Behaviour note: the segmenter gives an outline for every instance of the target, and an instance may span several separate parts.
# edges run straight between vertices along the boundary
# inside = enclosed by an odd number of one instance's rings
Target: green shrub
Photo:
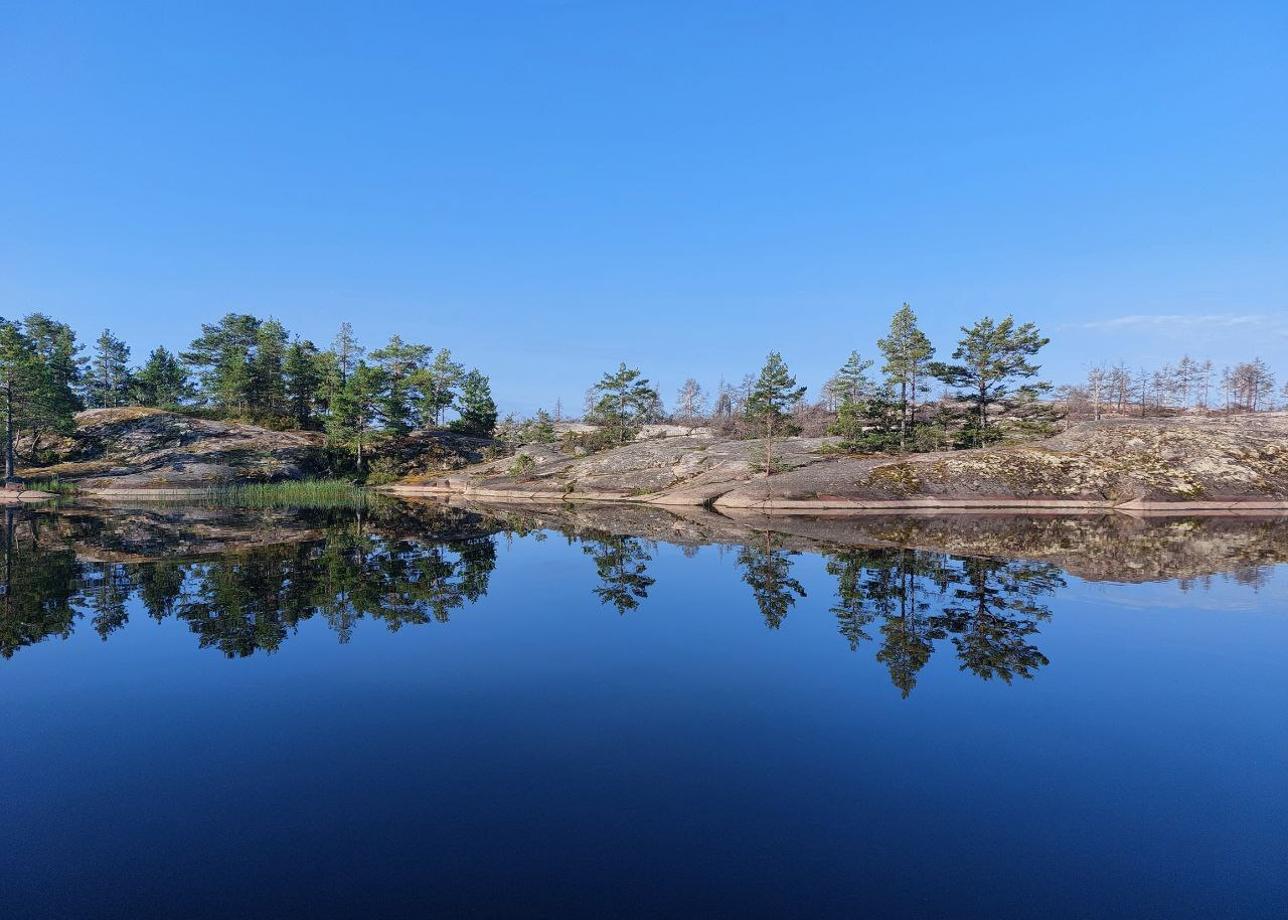
[[[509,470],[510,475],[521,478],[529,475],[536,465],[535,460],[529,455],[525,453],[520,453],[515,458]]]

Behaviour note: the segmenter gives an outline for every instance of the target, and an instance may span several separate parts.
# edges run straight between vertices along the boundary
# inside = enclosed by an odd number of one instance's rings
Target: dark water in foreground
[[[0,601],[0,913],[7,917],[539,915],[914,916],[1282,916],[1288,907],[1288,523],[952,522],[899,531],[920,549],[870,545],[879,526],[828,523],[790,533],[656,519],[628,521],[404,509],[372,514],[71,510],[6,516]]]

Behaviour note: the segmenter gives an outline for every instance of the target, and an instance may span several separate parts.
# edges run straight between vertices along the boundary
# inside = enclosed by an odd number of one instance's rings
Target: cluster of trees
[[[727,434],[764,440],[766,453],[756,461],[773,472],[773,440],[798,433],[839,435],[843,450],[858,452],[899,452],[984,446],[1001,440],[1050,435],[1061,417],[1098,418],[1105,414],[1162,414],[1191,408],[1216,412],[1253,412],[1278,408],[1275,375],[1260,357],[1216,371],[1212,363],[1187,356],[1156,371],[1130,371],[1125,365],[1093,367],[1085,383],[1053,391],[1050,383],[1038,380],[1037,354],[1050,342],[1033,323],[986,316],[965,327],[948,358],[941,360],[909,304],[901,305],[870,358],[855,350],[823,386],[812,404],[778,352],[771,352],[758,374],[749,374],[737,385],[721,381],[713,396],[692,376],[679,387],[671,414],[664,410],[659,393],[638,370],[622,364],[589,390],[585,420],[599,425],[607,433],[589,446],[611,446],[633,439],[645,423],[714,424]],[[551,415],[542,411],[529,424],[510,426],[517,439],[555,440]],[[1278,395],[1288,405],[1287,383]]]
[[[365,449],[376,432],[400,435],[421,427],[443,425],[449,410],[457,413],[450,426],[466,435],[491,436],[498,415],[487,376],[454,360],[451,351],[391,338],[384,346],[369,351],[360,344],[347,322],[327,349],[290,333],[279,321],[231,312],[215,323],[201,325],[201,334],[180,354],[158,346],[140,367],[131,366],[131,347],[105,329],[86,356],[70,326],[38,313],[14,322],[0,318],[0,398],[3,402],[5,432],[24,436],[34,457],[39,452],[42,435],[72,431],[74,413],[80,409],[137,406],[197,412],[216,418],[238,418],[273,427],[325,431],[332,444],[352,450],[361,466]]]
[[[855,451],[902,451],[985,445],[1013,434],[1048,433],[1059,414],[1051,404],[1038,399],[1050,386],[1033,380],[1040,368],[1032,359],[1048,342],[1033,324],[986,317],[963,329],[950,361],[934,361],[936,350],[906,303],[893,315],[887,335],[876,342],[881,362],[878,374],[870,374],[876,362],[855,351],[823,388],[821,399],[811,407],[805,403],[806,387],[798,383],[780,353],[771,351],[758,375],[748,375],[738,387],[721,382],[712,407],[700,383],[689,377],[678,391],[673,421],[713,423],[741,436],[762,439],[766,451],[759,461],[769,473],[775,469],[773,441],[800,432],[803,419],[812,412],[824,414],[826,430],[841,437],[843,449]],[[633,439],[644,424],[666,418],[658,392],[638,370],[624,365],[605,375],[589,392],[587,419],[609,433],[606,442],[612,445]],[[952,400],[941,400],[932,413],[922,404],[933,380],[953,391]],[[539,422],[550,417],[540,412]]]
[[[1154,370],[1144,368],[1133,370],[1122,364],[1110,366],[1096,365],[1089,370],[1085,382],[1061,388],[1059,396],[1071,415],[1082,418],[1099,418],[1105,415],[1157,415],[1189,410],[1228,413],[1274,410],[1281,401],[1288,403],[1288,383],[1277,395],[1275,374],[1260,357],[1216,370],[1212,362],[1184,355],[1178,361]]]

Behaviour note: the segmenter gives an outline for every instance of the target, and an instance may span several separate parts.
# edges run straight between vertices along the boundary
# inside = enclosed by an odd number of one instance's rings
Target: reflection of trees
[[[607,536],[583,542],[582,551],[593,558],[601,584],[593,589],[604,605],[612,605],[621,615],[638,607],[640,600],[646,599],[648,590],[656,581],[647,575],[646,565],[653,559],[644,541],[638,538],[623,536]]]
[[[1050,594],[1065,584],[1056,567],[1044,563],[968,558],[962,561],[952,600],[935,620],[951,633],[963,670],[969,670],[986,680],[996,676],[1008,683],[1016,676],[1031,678],[1035,669],[1048,664],[1048,659],[1026,639],[1038,631],[1037,622],[1051,618],[1050,609],[1037,601],[1039,597]]]
[[[743,579],[751,588],[757,604],[769,628],[778,629],[798,597],[806,597],[804,586],[790,576],[791,556],[797,554],[781,549],[770,533],[765,533],[763,545],[744,545],[738,553],[737,562],[744,570]]]
[[[273,651],[300,622],[320,614],[343,642],[349,641],[355,624],[364,618],[381,620],[390,630],[433,621],[448,622],[451,612],[484,596],[495,561],[495,547],[490,536],[441,545],[386,540],[349,531],[332,532],[324,543],[273,547],[192,567],[189,573],[190,587],[173,612],[201,637],[202,645],[214,645],[230,656],[246,656],[258,649]]]
[[[452,612],[485,596],[497,559],[492,535],[463,536],[440,543],[394,540],[363,532],[360,526],[329,527],[325,540],[264,546],[195,561],[167,560],[135,564],[78,562],[70,549],[41,548],[38,538],[40,517],[23,518],[6,508],[3,532],[4,569],[0,574],[0,654],[9,658],[17,649],[54,635],[69,636],[77,617],[86,613],[103,639],[126,624],[131,596],[157,621],[172,617],[187,624],[202,646],[217,648],[232,658],[276,649],[300,623],[317,615],[324,619],[344,643],[359,619],[381,619],[391,631],[410,623],[447,622]]]
[[[841,632],[850,642],[852,651],[871,637],[864,629],[877,618],[881,618],[880,630],[883,642],[875,657],[888,668],[892,682],[906,697],[915,686],[917,675],[931,657],[934,641],[943,635],[927,615],[932,608],[929,598],[937,591],[944,575],[940,556],[909,549],[857,551],[833,556],[827,570],[838,577],[838,605],[833,608]]]
[[[98,563],[86,567],[87,571],[82,574],[85,584],[86,604],[93,613],[92,623],[101,638],[106,640],[109,634],[122,627],[128,622],[127,602],[132,588],[129,574],[123,566],[106,563]]]
[[[3,568],[0,573],[0,657],[9,658],[19,649],[53,636],[70,637],[75,619],[74,601],[76,590],[74,582],[79,567],[71,550],[45,551],[38,546],[38,528],[34,520],[24,521],[20,532],[18,514],[13,508],[0,509],[3,516],[0,538],[3,542]]]
[[[1050,610],[1037,600],[1064,585],[1057,567],[1043,563],[954,557],[908,549],[856,550],[831,556],[827,568],[837,579],[838,603],[832,608],[842,635],[849,641],[852,650],[871,638],[871,625],[879,619],[882,643],[875,657],[888,668],[892,682],[906,698],[916,684],[918,674],[933,655],[936,641],[951,636],[962,667],[987,680],[996,676],[1008,682],[1015,676],[1029,677],[1048,661],[1027,638],[1037,633],[1037,623],[1050,617]]]

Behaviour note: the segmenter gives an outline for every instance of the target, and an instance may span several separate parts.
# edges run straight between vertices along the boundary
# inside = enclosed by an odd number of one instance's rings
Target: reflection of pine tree
[[[1050,609],[1036,600],[1065,585],[1057,567],[1046,563],[969,558],[963,560],[953,596],[954,600],[935,621],[954,634],[952,639],[963,668],[986,680],[997,677],[1009,684],[1015,676],[1030,678],[1037,669],[1050,663],[1037,647],[1026,640],[1038,631],[1037,622],[1051,618]]]
[[[20,515],[14,508],[0,509],[4,524],[0,531],[3,554],[0,585],[0,657],[9,658],[20,648],[37,643],[51,636],[70,637],[76,616],[73,604],[77,591],[76,583],[81,567],[72,551],[45,551],[37,546],[34,518],[21,522],[24,533],[20,536]]]
[[[778,629],[798,596],[804,598],[806,594],[804,587],[796,580],[790,577],[791,561],[790,556],[796,554],[780,549],[771,534],[766,533],[763,546],[744,545],[738,553],[737,563],[744,568],[743,581],[751,587],[757,603],[768,627],[772,629]]]
[[[185,566],[179,562],[169,561],[161,561],[143,564],[134,572],[134,580],[139,598],[150,615],[159,622],[173,613],[182,596],[185,579]]]
[[[909,549],[896,549],[886,553],[881,567],[871,572],[864,589],[885,620],[881,628],[884,643],[876,658],[888,667],[892,682],[906,699],[915,686],[919,672],[927,663],[933,651],[934,640],[942,637],[943,632],[935,627],[928,616],[932,604],[924,598],[931,590],[944,557]]]
[[[88,605],[94,614],[91,622],[102,639],[106,640],[109,634],[123,627],[128,621],[126,603],[132,586],[129,576],[124,566],[108,563],[101,563],[94,566],[95,573],[88,590]]]
[[[491,575],[496,566],[496,544],[491,535],[450,544],[451,548],[458,553],[459,590],[462,597],[472,603],[476,602],[487,593]]]
[[[593,558],[601,584],[593,589],[604,605],[612,606],[621,614],[638,608],[640,601],[647,598],[647,591],[656,581],[647,575],[646,565],[653,559],[644,542],[637,537],[607,536],[601,539],[590,541],[583,545],[583,551]]]
[[[837,578],[838,603],[830,609],[838,621],[838,630],[849,643],[851,651],[856,651],[861,643],[872,639],[865,628],[878,616],[878,612],[869,606],[863,587],[863,581],[868,567],[878,554],[859,550],[831,556],[826,565],[826,571]]]

